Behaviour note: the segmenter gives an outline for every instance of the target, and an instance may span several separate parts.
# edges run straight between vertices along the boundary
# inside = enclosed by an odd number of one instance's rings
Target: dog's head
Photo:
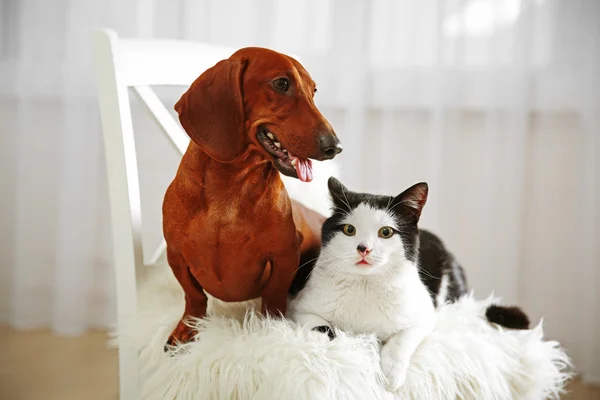
[[[315,83],[299,62],[292,58],[268,49],[251,47],[239,50],[228,59],[219,62],[201,75],[175,105],[181,123],[190,137],[204,152],[217,161],[226,163],[235,161],[250,147],[254,147],[270,158],[280,173],[306,181],[312,180],[312,167],[310,159],[321,160],[333,159],[342,150],[342,146],[331,126],[316,107],[313,100],[316,90]]]

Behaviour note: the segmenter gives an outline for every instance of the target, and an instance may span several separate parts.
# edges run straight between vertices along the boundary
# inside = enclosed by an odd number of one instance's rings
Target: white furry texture
[[[393,395],[386,391],[379,367],[378,349],[374,336],[353,337],[340,332],[331,343],[324,334],[302,330],[289,321],[266,320],[249,313],[247,318],[240,319],[239,305],[232,318],[212,317],[194,323],[198,331],[198,341],[183,345],[173,358],[164,353],[163,348],[168,336],[180,317],[183,309],[183,294],[168,267],[155,268],[140,285],[139,300],[140,310],[129,326],[124,326],[118,339],[125,345],[136,346],[140,352],[142,399],[394,399],[534,399],[557,398],[569,376],[569,359],[556,342],[544,341],[541,324],[529,331],[505,331],[487,323],[483,315],[492,298],[479,302],[468,296],[456,304],[444,306],[440,311],[434,330],[422,343],[414,355],[404,385]]]

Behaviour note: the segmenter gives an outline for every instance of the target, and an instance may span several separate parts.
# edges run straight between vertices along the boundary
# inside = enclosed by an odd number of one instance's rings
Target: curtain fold
[[[586,380],[600,382],[600,150],[600,3],[593,0],[355,0],[250,1],[216,0],[77,0],[5,0],[0,5],[0,251],[0,319],[18,328],[50,327],[59,334],[76,335],[91,327],[106,327],[114,320],[114,291],[107,191],[99,117],[91,66],[90,31],[96,28],[113,28],[123,37],[190,39],[234,47],[263,46],[299,56],[318,85],[317,103],[344,143],[344,152],[339,156],[345,183],[353,189],[394,194],[421,180],[430,183],[430,197],[423,213],[422,226],[438,232],[467,269],[469,283],[479,297],[495,292],[507,302],[520,304],[536,321],[543,317],[547,335],[563,342]],[[178,157],[135,103],[134,122],[140,165],[144,239],[151,249],[161,238],[161,201],[178,164]],[[176,94],[165,92],[161,95],[170,110]]]

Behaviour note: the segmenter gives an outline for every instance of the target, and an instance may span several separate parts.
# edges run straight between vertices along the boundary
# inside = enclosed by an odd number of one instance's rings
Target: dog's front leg
[[[169,337],[164,350],[167,351],[169,346],[175,345],[178,343],[185,343],[193,339],[194,333],[193,329],[184,322],[190,317],[197,318],[203,318],[206,314],[208,299],[202,287],[194,277],[188,267],[184,263],[171,265],[176,278],[184,290],[185,296],[185,309],[182,317]]]
[[[296,252],[286,257],[281,257],[274,261],[272,265],[271,275],[261,295],[262,299],[262,311],[263,315],[269,315],[277,317],[284,316],[286,312],[288,291],[293,280],[299,261],[299,254]]]

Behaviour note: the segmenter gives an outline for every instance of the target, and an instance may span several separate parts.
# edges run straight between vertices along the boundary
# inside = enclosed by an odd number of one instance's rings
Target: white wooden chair
[[[110,200],[117,302],[117,324],[121,326],[136,313],[136,272],[147,266],[156,264],[164,252],[166,246],[164,240],[149,260],[143,260],[141,233],[141,209],[138,170],[129,94],[130,89],[135,93],[173,145],[182,155],[189,143],[189,137],[152,90],[151,86],[165,85],[188,86],[203,72],[221,60],[229,57],[236,50],[223,47],[187,41],[167,40],[120,39],[114,31],[108,30],[93,31],[92,42],[99,103],[102,123]],[[119,350],[120,398],[129,400],[138,398],[138,370],[136,349],[120,343]]]

